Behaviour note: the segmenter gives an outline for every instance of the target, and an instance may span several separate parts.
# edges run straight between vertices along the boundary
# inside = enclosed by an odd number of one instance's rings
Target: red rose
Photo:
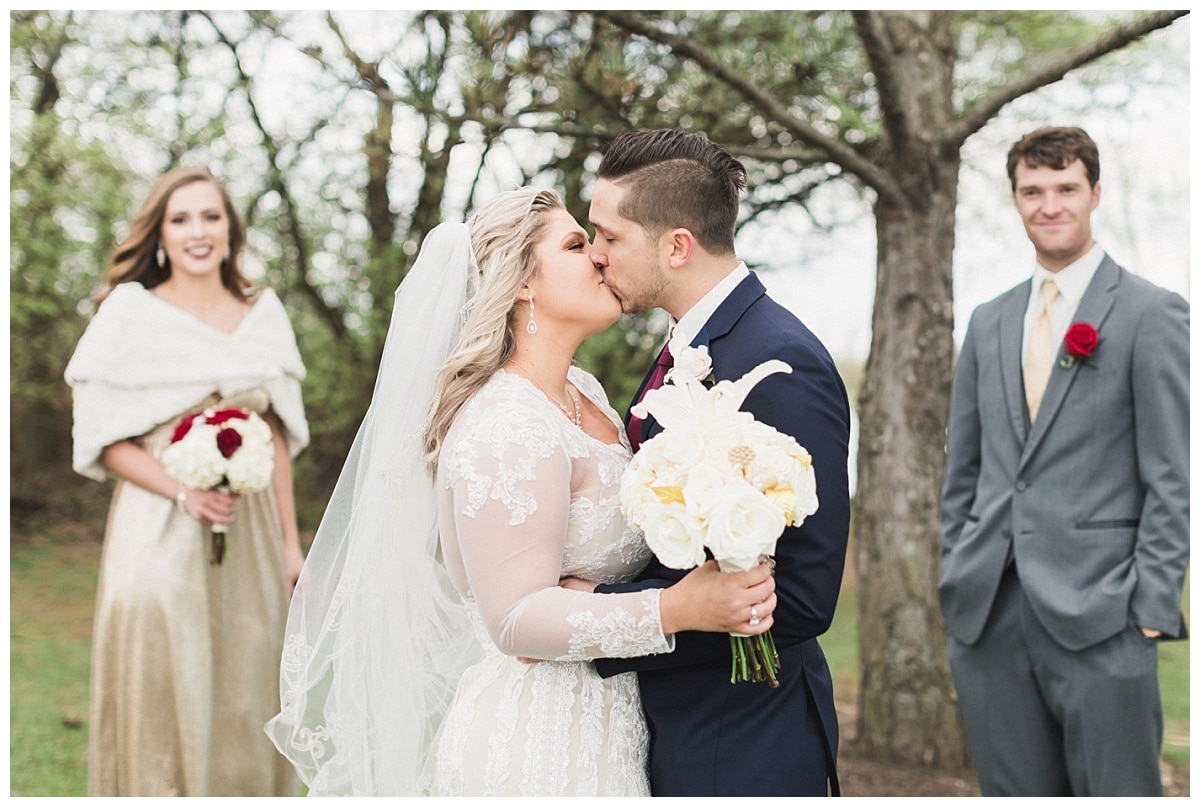
[[[170,442],[175,443],[183,439],[190,430],[193,424],[194,420],[201,414],[197,412],[185,416],[176,427],[172,435]]]
[[[228,408],[215,411],[213,414],[206,417],[206,423],[213,425],[219,425],[233,419],[248,419],[248,413],[241,409],[237,408]]]
[[[230,458],[233,454],[241,445],[243,441],[241,434],[237,430],[230,428],[226,428],[219,431],[217,435],[217,445],[220,452],[226,459]]]
[[[1076,359],[1088,361],[1097,347],[1100,341],[1097,331],[1092,325],[1084,322],[1076,322],[1070,326],[1065,336],[1065,348],[1068,358],[1063,361],[1063,366],[1067,368],[1071,367]]]

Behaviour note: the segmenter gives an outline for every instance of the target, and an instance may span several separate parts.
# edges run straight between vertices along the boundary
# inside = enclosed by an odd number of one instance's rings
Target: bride
[[[646,767],[648,739],[634,673],[600,679],[590,659],[672,652],[675,632],[688,630],[757,634],[769,628],[776,597],[768,569],[721,575],[710,561],[669,588],[624,594],[592,594],[572,581],[628,581],[649,561],[650,550],[619,514],[619,480],[632,455],[622,427],[597,380],[571,362],[579,343],[617,321],[621,308],[590,259],[588,237],[552,191],[525,188],[500,195],[464,224],[443,224],[431,231],[411,272],[399,288],[373,398],[318,532],[291,603],[281,673],[281,711],[265,729],[316,795],[649,795]],[[753,606],[761,619],[749,625]]]

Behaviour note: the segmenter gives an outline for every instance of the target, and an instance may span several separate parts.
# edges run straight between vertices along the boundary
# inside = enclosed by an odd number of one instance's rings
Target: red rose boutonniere
[[[1060,363],[1063,368],[1070,369],[1077,359],[1091,366],[1096,366],[1091,357],[1101,341],[1097,331],[1092,325],[1084,322],[1076,322],[1070,326],[1065,336],[1065,348],[1067,355]]]

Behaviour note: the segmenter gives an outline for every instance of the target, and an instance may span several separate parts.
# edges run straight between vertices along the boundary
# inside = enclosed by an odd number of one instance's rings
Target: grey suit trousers
[[[1158,642],[1144,638],[1134,625],[1100,643],[1079,651],[1066,650],[1043,629],[1023,592],[1015,565],[1005,572],[984,632],[971,647],[949,637],[949,652],[953,676],[983,796],[1146,796],[1163,795],[1159,767],[1163,721],[1157,674]]]

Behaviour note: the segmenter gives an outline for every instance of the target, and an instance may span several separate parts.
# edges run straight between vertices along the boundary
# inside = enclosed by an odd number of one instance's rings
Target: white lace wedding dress
[[[464,673],[440,734],[426,784],[432,795],[649,795],[646,765],[648,738],[634,673],[601,679],[589,660],[598,657],[637,656],[671,651],[674,643],[662,635],[658,590],[627,594],[586,594],[557,587],[566,575],[607,583],[629,580],[645,566],[651,554],[639,534],[628,529],[619,509],[620,478],[631,456],[620,425],[596,379],[574,366],[569,379],[619,426],[621,444],[605,444],[584,433],[524,377],[501,371],[464,407],[447,436],[438,469],[440,528],[444,559],[457,589],[464,595],[484,657]],[[545,660],[524,663],[517,656]]]

